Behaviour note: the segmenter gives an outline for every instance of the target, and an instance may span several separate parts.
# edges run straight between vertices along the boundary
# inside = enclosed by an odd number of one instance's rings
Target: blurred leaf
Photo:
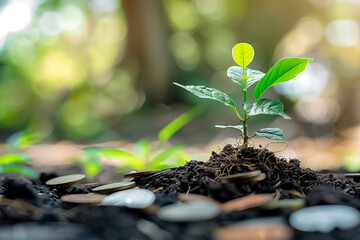
[[[82,150],[85,154],[86,156],[86,159],[78,162],[83,166],[83,167],[87,176],[89,177],[93,177],[97,175],[100,171],[101,173],[102,167],[100,161],[100,157],[97,151],[97,149],[91,148],[86,148]]]
[[[13,152],[15,151],[22,150],[39,142],[48,136],[45,134],[40,132],[36,133],[29,133],[25,130],[21,131],[14,134],[9,137],[6,143],[9,149],[9,151]]]
[[[256,101],[257,101],[264,92],[271,87],[277,84],[287,82],[295,77],[305,69],[309,61],[313,59],[291,58],[284,58],[277,62],[266,74],[258,83],[253,92],[253,95]]]
[[[243,125],[215,125],[215,127],[220,128],[232,128],[240,130],[242,133],[243,129]]]
[[[145,160],[137,156],[133,153],[126,150],[120,149],[97,149],[97,152],[106,158],[113,158],[121,161],[122,162],[130,168],[137,170],[141,170],[145,169]]]
[[[232,50],[232,56],[234,60],[239,66],[244,67],[244,68],[250,64],[253,59],[254,55],[254,50],[252,46],[250,44],[246,43],[239,43],[235,45]]]
[[[16,163],[31,161],[32,159],[29,157],[23,154],[6,154],[8,155],[1,156],[0,159],[0,165]]]
[[[134,145],[134,149],[133,150],[135,154],[144,158],[144,159],[148,158],[150,153],[150,149],[149,142],[146,140],[140,140]]]
[[[261,99],[261,100],[252,104],[247,102],[244,106],[244,107],[248,116],[262,115],[276,115],[281,116],[285,119],[290,120],[291,118],[283,112],[284,107],[280,100]]]
[[[282,130],[278,128],[264,128],[255,132],[256,135],[260,136],[265,137],[272,140],[284,140],[284,134]]]
[[[162,129],[160,131],[158,135],[159,142],[160,141],[167,142],[172,136],[176,132],[183,127],[192,120],[201,114],[202,114],[203,110],[199,107],[194,107],[181,115],[175,119],[167,125]]]
[[[37,175],[35,171],[27,167],[16,165],[0,165],[0,173],[15,173],[20,174],[24,176],[35,178]]]
[[[102,168],[101,165],[101,164],[93,162],[82,162],[82,166],[83,166],[87,177],[94,177],[99,173],[100,173]]]
[[[183,150],[184,146],[185,145],[177,145],[172,147],[171,147],[162,152],[155,157],[151,162],[149,166],[149,169],[157,169],[162,165],[163,165],[168,158],[174,154],[175,154],[175,152]]]
[[[174,82],[174,84],[187,90],[200,98],[210,99],[221,102],[222,103],[230,108],[238,115],[235,105],[232,99],[226,94],[216,89],[210,88],[203,86],[192,86],[194,85],[184,86],[182,85]]]
[[[233,66],[227,69],[227,76],[236,84],[240,86],[242,88],[244,88],[243,72],[243,68],[238,66]],[[251,86],[260,80],[265,74],[260,71],[256,70],[251,70],[253,69],[246,68],[246,76],[248,77],[247,82],[247,87],[249,87]]]

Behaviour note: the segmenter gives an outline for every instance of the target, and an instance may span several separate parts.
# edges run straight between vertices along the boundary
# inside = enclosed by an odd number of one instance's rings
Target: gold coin
[[[85,179],[86,177],[85,175],[81,174],[73,174],[71,175],[67,175],[58,177],[51,179],[46,182],[46,185],[53,187],[59,187],[61,188],[68,187]]]
[[[134,182],[115,182],[117,183],[113,183],[100,186],[93,189],[92,190],[93,192],[102,194],[107,193],[114,192],[127,189],[132,188],[136,186],[136,183]]]
[[[273,199],[273,194],[254,194],[256,195],[251,195],[244,197],[239,198],[223,203],[219,208],[223,211],[239,211],[260,207],[270,203]]]
[[[106,196],[107,195],[95,194],[90,193],[92,194],[75,194],[65,195],[61,197],[61,200],[64,202],[78,204],[84,204],[95,205],[101,203],[101,202]]]

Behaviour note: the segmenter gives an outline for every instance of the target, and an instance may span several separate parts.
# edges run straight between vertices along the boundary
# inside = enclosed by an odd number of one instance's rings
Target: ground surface
[[[66,204],[59,199],[62,195],[74,193],[90,193],[92,188],[81,184],[73,185],[65,190],[49,189],[44,183],[56,175],[49,173],[41,175],[39,179],[33,181],[9,179],[1,180],[0,185],[0,193],[2,197],[0,201],[0,239],[160,239],[211,239],[214,230],[244,220],[267,216],[277,216],[286,221],[289,211],[270,211],[262,209],[252,209],[244,211],[221,212],[214,220],[194,223],[171,223],[161,220],[153,213],[119,207],[82,206]],[[359,195],[360,191],[356,183],[348,179],[334,177],[330,174],[321,174],[310,169],[301,167],[299,160],[293,159],[288,160],[276,157],[275,154],[263,148],[237,148],[227,144],[220,153],[213,152],[208,162],[191,161],[184,166],[141,177],[135,179],[138,187],[156,191],[156,205],[160,207],[177,202],[179,193],[193,193],[208,196],[218,201],[223,202],[252,194],[263,193],[275,193],[278,199],[304,198],[307,206],[323,204],[340,204],[347,205],[360,209]],[[336,230],[329,234],[294,232],[294,239],[360,239],[360,230],[353,229],[345,231]],[[259,170],[267,175],[263,181],[251,182],[235,182],[224,180],[219,180],[220,176]]]

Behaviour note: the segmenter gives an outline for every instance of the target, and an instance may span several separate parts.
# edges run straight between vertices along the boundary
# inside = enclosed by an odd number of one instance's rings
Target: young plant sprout
[[[223,128],[234,128],[241,131],[243,140],[243,146],[247,148],[249,139],[256,136],[260,136],[275,140],[284,140],[284,134],[282,130],[278,128],[263,128],[256,131],[253,135],[249,135],[248,130],[248,122],[251,117],[258,115],[277,115],[289,120],[291,118],[283,112],[284,107],[280,100],[263,99],[259,99],[267,89],[277,84],[286,82],[294,78],[305,69],[308,63],[313,59],[307,58],[285,58],[280,60],[265,74],[260,71],[251,69],[246,67],[252,62],[254,55],[254,49],[249,43],[237,43],[232,50],[232,54],[233,60],[239,65],[230,67],[227,72],[227,76],[236,84],[242,88],[243,93],[242,116],[238,111],[233,100],[227,94],[216,89],[203,86],[195,86],[191,85],[185,86],[178,83],[174,84],[187,90],[200,98],[210,99],[221,102],[226,106],[233,110],[240,121],[241,125],[217,125],[214,127]],[[250,87],[257,83],[256,88],[251,92],[256,102],[252,103],[248,102],[248,91]]]
[[[155,148],[151,148],[148,140],[143,139],[136,142],[133,151],[128,151],[124,149],[112,148],[87,148],[83,149],[85,159],[75,161],[82,165],[85,171],[87,176],[92,177],[96,176],[102,170],[102,166],[100,162],[100,158],[110,158],[119,160],[122,164],[117,170],[128,170],[130,169],[139,171],[144,170],[164,169],[172,167],[176,167],[182,165],[191,160],[191,156],[183,151],[185,145],[178,145],[167,147],[169,139],[179,130],[192,120],[202,114],[203,110],[199,107],[195,107],[182,114],[172,121],[159,131],[158,136],[158,143]]]

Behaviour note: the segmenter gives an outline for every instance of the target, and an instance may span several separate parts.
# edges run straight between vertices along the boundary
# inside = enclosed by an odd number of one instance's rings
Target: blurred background
[[[215,124],[238,124],[232,111],[219,103],[198,99],[171,83],[175,81],[184,84],[199,84],[216,88],[227,93],[241,105],[241,92],[226,76],[226,68],[235,65],[231,57],[231,49],[238,42],[248,42],[255,48],[255,58],[249,67],[265,72],[279,59],[285,57],[309,57],[314,59],[305,71],[293,80],[272,89],[265,97],[280,99],[284,102],[286,113],[292,117],[293,121],[271,118],[255,118],[250,128],[254,130],[267,126],[284,128],[287,144],[270,144],[281,155],[300,158],[306,165],[316,168],[344,165],[353,170],[360,169],[360,60],[360,0],[317,0],[295,1],[282,0],[272,1],[250,0],[82,0],[2,0],[0,4],[0,140],[3,144],[13,134],[25,129],[38,132],[45,140],[43,144],[29,149],[29,154],[49,162],[51,157],[62,158],[70,156],[79,144],[99,144],[108,143],[112,146],[122,147],[144,138],[156,140],[158,131],[177,116],[194,106],[202,105],[204,113],[175,134],[172,143],[181,144],[206,152],[205,160],[212,150],[217,150],[225,143],[234,143],[238,135],[237,131],[214,129]],[[260,139],[255,141],[254,145],[270,143]],[[47,149],[58,145],[58,152],[52,148],[53,154]],[[2,146],[0,153],[4,154],[6,150]]]

